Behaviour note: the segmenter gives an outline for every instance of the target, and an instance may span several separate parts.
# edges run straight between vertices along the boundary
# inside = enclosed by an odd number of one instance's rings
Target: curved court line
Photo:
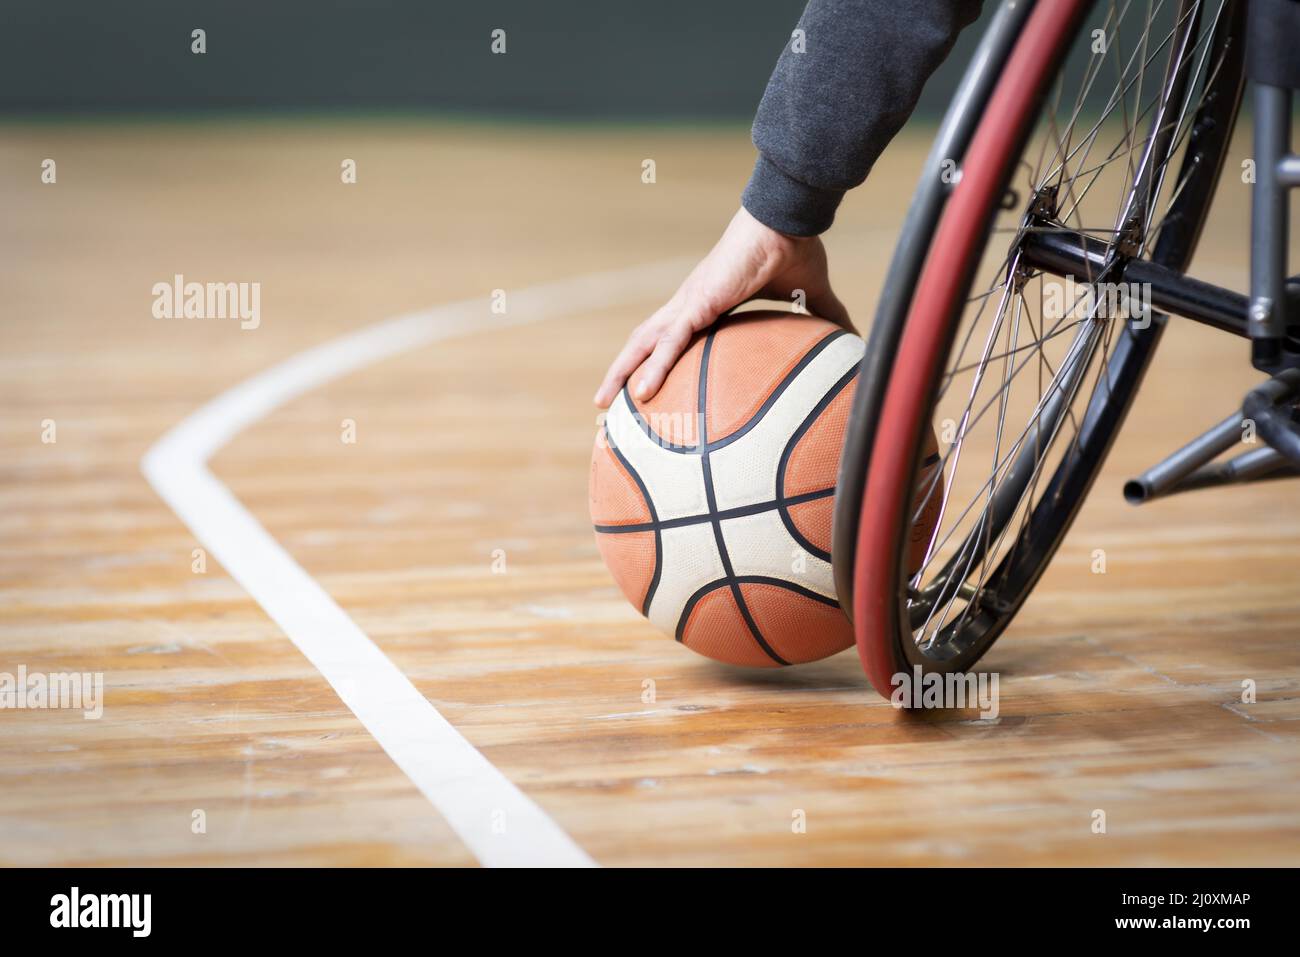
[[[690,261],[673,260],[534,286],[509,293],[507,314],[491,314],[486,298],[467,300],[389,319],[317,346],[281,362],[214,398],[169,431],[145,453],[141,463],[143,475],[195,536],[282,629],[394,761],[432,803],[482,864],[490,866],[594,866],[594,862],[568,835],[479,752],[433,706],[342,609],[270,535],[206,466],[209,458],[239,432],[291,400],[330,381],[401,352],[449,338],[545,320],[557,316],[633,304],[660,296],[689,268]]]

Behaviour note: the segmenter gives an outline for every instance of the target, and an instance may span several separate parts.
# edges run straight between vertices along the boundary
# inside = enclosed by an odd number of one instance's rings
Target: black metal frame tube
[[[1289,153],[1291,90],[1256,82],[1254,86],[1254,155],[1256,178],[1252,191],[1251,248],[1249,334],[1256,343],[1252,353],[1257,366],[1271,369],[1287,324],[1285,290],[1288,243],[1288,189],[1279,173],[1279,167]]]
[[[1247,336],[1247,297],[1243,294],[1189,277],[1178,271],[1146,260],[1129,260],[1110,272],[1114,282],[1135,283],[1149,287],[1151,309],[1178,315],[1242,337]],[[1047,272],[1085,282],[1084,277],[1101,275],[1110,247],[1102,240],[1064,232],[1043,231],[1029,233],[1023,242],[1021,262]]]
[[[1140,504],[1162,496],[1192,489],[1251,481],[1265,477],[1293,476],[1300,465],[1283,442],[1277,442],[1275,433],[1285,432],[1285,426],[1280,426],[1265,434],[1270,411],[1300,393],[1300,370],[1288,370],[1260,385],[1248,395],[1242,409],[1229,416],[1137,477],[1125,483],[1123,495],[1130,504]],[[1243,422],[1248,419],[1256,420],[1258,434],[1272,447],[1250,451],[1227,461],[1210,465],[1210,461],[1243,439]],[[1288,440],[1300,444],[1300,437]]]

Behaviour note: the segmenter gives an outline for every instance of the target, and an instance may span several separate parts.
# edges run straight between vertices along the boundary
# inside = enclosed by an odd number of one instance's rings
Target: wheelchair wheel
[[[1168,2],[1053,0],[1037,3],[1017,25],[1018,34],[986,101],[970,98],[969,138],[935,228],[909,241],[925,243],[923,255],[896,255],[889,282],[906,278],[906,260],[922,262],[908,306],[879,314],[864,365],[875,363],[876,388],[865,373],[846,446],[838,495],[861,495],[837,503],[834,545],[842,599],[851,609],[861,661],[875,689],[887,696],[899,671],[967,671],[996,640],[1026,599],[1069,528],[1133,399],[1165,324],[1124,281],[1125,265],[1138,258],[1185,270],[1204,223],[1242,95],[1243,4],[1229,0]],[[907,567],[908,531],[938,501],[939,518],[918,571]],[[921,485],[922,451],[931,430],[940,437],[941,467]]]

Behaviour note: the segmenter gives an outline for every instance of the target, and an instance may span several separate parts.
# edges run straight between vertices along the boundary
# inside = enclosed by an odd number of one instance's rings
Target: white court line
[[[617,271],[599,273],[508,292],[506,315],[491,314],[486,296],[393,318],[324,343],[281,362],[214,398],[164,435],[143,457],[141,467],[147,480],[216,559],[259,604],[322,675],[391,758],[434,805],[481,863],[490,866],[594,866],[594,862],[568,835],[479,752],[433,706],[340,607],[268,533],[206,466],[209,458],[239,432],[299,395],[365,366],[436,341],[598,309],[629,305],[664,295],[691,264],[686,260],[673,260]]]

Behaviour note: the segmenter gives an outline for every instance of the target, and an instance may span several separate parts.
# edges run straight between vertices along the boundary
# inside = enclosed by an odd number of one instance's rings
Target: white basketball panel
[[[749,432],[729,444],[709,454],[718,509],[722,510],[770,501],[775,497],[777,472],[782,451],[794,433],[836,382],[846,373],[860,363],[864,348],[863,340],[846,334],[832,342],[802,370]]]
[[[625,393],[621,393],[607,414],[605,423],[614,444],[638,474],[648,490],[658,518],[662,520],[707,514],[708,510],[701,463],[699,455],[676,452],[663,447],[647,435],[635,418]]]
[[[648,617],[655,625],[670,634],[674,633],[682,611],[687,601],[697,590],[710,582],[724,577],[725,573],[717,546],[712,523],[707,521],[679,527],[663,529],[661,533],[662,560],[660,581],[650,605]]]
[[[789,533],[776,508],[753,515],[722,520],[721,526],[730,561],[736,576],[755,575],[783,580],[806,588],[831,599],[835,598],[834,582],[830,563],[804,550]],[[802,575],[795,570],[797,562],[804,568]]]

